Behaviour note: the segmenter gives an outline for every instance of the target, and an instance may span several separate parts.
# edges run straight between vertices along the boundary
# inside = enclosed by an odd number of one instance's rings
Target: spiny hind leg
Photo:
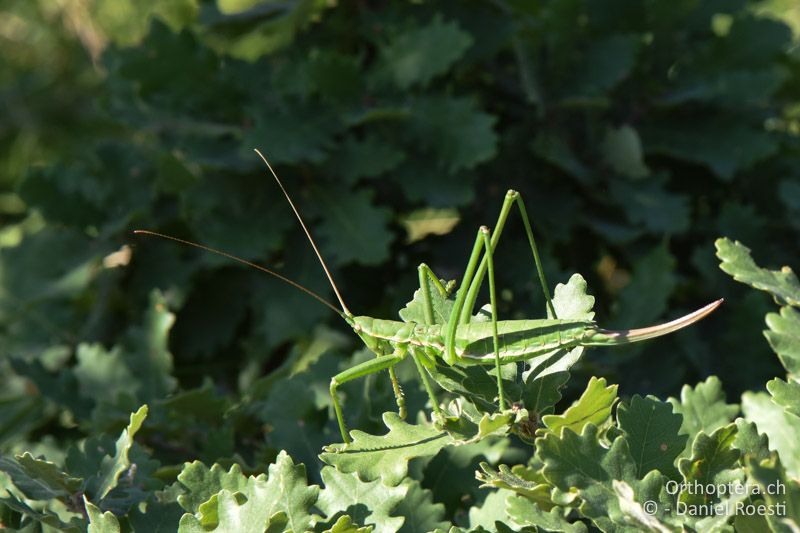
[[[523,223],[529,243],[537,272],[546,302],[547,308],[552,318],[557,318],[543,270],[537,245],[534,238],[532,229],[525,205],[520,193],[510,189],[506,194],[499,216],[494,228],[491,240],[491,250],[495,249],[498,243],[508,216],[512,208],[516,205]],[[466,304],[460,312],[459,321],[462,324],[468,323],[473,312],[475,303],[488,265],[487,257],[483,256],[476,273],[469,281],[462,281],[462,285],[469,284],[466,299]]]
[[[555,311],[546,279],[541,262],[537,246],[534,238],[532,228],[527,213],[524,202],[520,193],[513,190],[509,190],[506,196],[517,204],[520,214],[532,252],[536,269],[546,301],[547,308],[554,319],[558,318]]]
[[[460,324],[468,324],[471,318],[484,275],[489,272],[490,301],[492,308],[493,344],[495,352],[495,363],[498,385],[498,393],[501,409],[504,405],[504,397],[500,370],[499,339],[497,332],[497,316],[493,258],[493,252],[498,242],[510,211],[516,204],[526,232],[549,313],[552,318],[557,318],[541,263],[539,254],[525,206],[520,194],[516,191],[510,189],[506,195],[491,238],[489,228],[483,227],[479,230],[456,300],[447,328],[444,359],[449,364],[456,364],[458,357],[455,351],[455,341],[457,329]]]

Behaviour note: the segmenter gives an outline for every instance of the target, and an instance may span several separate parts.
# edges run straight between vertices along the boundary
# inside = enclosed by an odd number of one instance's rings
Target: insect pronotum
[[[427,265],[419,264],[418,271],[423,303],[424,323],[405,322],[353,315],[345,303],[321,254],[303,219],[277,175],[260,151],[255,150],[264,162],[286,198],[308,239],[338,300],[339,308],[312,291],[272,270],[220,250],[149,230],[135,230],[134,233],[160,237],[215,253],[265,272],[303,291],[339,314],[377,357],[347,369],[331,378],[330,393],[341,435],[346,444],[350,441],[337,394],[337,387],[349,381],[388,369],[401,417],[405,415],[405,403],[393,367],[409,355],[413,359],[436,416],[442,416],[442,411],[425,369],[436,367],[438,358],[448,365],[479,365],[494,366],[496,370],[498,403],[501,410],[506,407],[500,365],[523,361],[560,349],[569,349],[579,346],[610,346],[627,344],[666,335],[700,320],[715,310],[724,300],[719,299],[687,315],[660,325],[636,329],[612,331],[600,328],[591,320],[558,319],[550,295],[530,223],[521,195],[512,189],[507,192],[493,233],[486,225],[479,228],[455,302],[446,325],[434,323],[430,285],[445,298],[449,293]],[[516,204],[525,229],[549,313],[554,318],[525,320],[497,320],[493,254],[509,213]],[[488,273],[491,320],[484,322],[470,322],[480,287]]]

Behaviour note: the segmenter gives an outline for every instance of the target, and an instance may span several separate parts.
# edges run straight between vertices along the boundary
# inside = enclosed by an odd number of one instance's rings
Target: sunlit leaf
[[[37,459],[27,452],[16,458],[6,457],[0,457],[0,470],[8,475],[19,490],[29,498],[37,500],[46,500],[60,498],[68,498],[82,487],[82,479],[71,477],[54,464],[43,459]]]
[[[551,485],[547,483],[543,476],[539,475],[539,479],[527,479],[521,476],[521,472],[515,468],[513,469],[505,465],[500,465],[496,470],[483,461],[480,465],[481,471],[476,472],[476,478],[482,482],[482,486],[487,487],[492,487],[512,491],[525,498],[531,501],[549,508],[552,504],[550,497]]]
[[[274,464],[270,465],[267,476],[249,477],[244,484],[239,483],[241,474],[232,470],[228,475],[218,471],[212,483],[237,484],[240,491],[224,488],[199,505],[195,514],[185,514],[181,517],[179,531],[189,533],[204,531],[268,531],[267,526],[279,523],[295,531],[305,531],[311,523],[310,507],[316,501],[319,490],[317,486],[307,487],[304,465],[295,465],[285,452],[281,452]],[[202,485],[201,490],[209,490],[212,486]],[[200,481],[193,480],[192,485]],[[213,469],[209,473],[214,475]]]
[[[133,445],[133,439],[135,435],[141,427],[148,413],[148,409],[146,405],[141,407],[138,411],[130,415],[130,422],[127,427],[116,441],[116,449],[113,457],[106,455],[99,466],[98,477],[95,487],[96,492],[94,496],[101,500],[118,484],[119,478],[123,473],[130,468],[131,464],[129,457],[129,453]]]
[[[323,533],[369,533],[373,530],[373,526],[365,526],[361,527],[354,523],[352,518],[347,515],[341,515],[330,528],[324,530]]]
[[[777,378],[767,383],[767,388],[772,395],[772,400],[786,409],[787,413],[794,415],[798,417],[798,423],[800,423],[800,383],[793,380],[785,381]]]
[[[445,519],[445,506],[441,503],[434,503],[431,491],[422,487],[418,481],[410,480],[403,484],[408,486],[408,492],[394,510],[393,514],[404,518],[403,526],[399,529],[399,533],[426,533],[439,528],[447,528],[450,524]]]
[[[733,423],[718,429],[709,435],[703,432],[699,433],[693,443],[691,456],[679,460],[679,468],[687,487],[702,486],[718,486],[739,483],[744,483],[743,472],[736,469],[740,453],[733,445],[737,430]],[[722,494],[718,494],[713,491],[697,491],[690,489],[685,489],[680,493],[679,500],[689,505],[707,504],[718,501]]]
[[[107,352],[100,344],[89,345],[83,344],[78,347],[77,355],[78,363],[75,368],[74,372],[80,386],[81,394],[96,401],[113,401],[119,393],[135,394],[140,384],[128,367],[119,347]]]
[[[78,533],[86,531],[86,524],[84,520],[75,516],[71,517],[67,522],[61,520],[58,514],[54,512],[46,510],[42,511],[35,510],[19,499],[11,495],[4,498],[0,498],[0,503],[5,507],[23,515],[35,523],[45,525],[53,528],[59,531],[64,531],[70,533]]]
[[[430,235],[444,235],[450,232],[456,224],[460,222],[460,217],[455,209],[449,209],[423,208],[411,212],[401,218],[401,223],[406,230],[407,236],[405,241],[409,244],[422,239]]]
[[[754,458],[747,458],[747,469],[751,476],[759,485],[759,494],[764,498],[764,502],[770,506],[765,508],[765,512],[771,508],[775,512],[767,514],[766,519],[773,531],[790,532],[800,529],[800,484],[787,473],[777,455],[773,454],[770,458],[759,461]]]
[[[598,441],[598,428],[589,423],[579,435],[566,428],[559,437],[556,433],[548,433],[546,437],[537,440],[537,452],[545,464],[543,472],[547,480],[561,491],[567,493],[573,493],[579,497],[581,502],[578,508],[583,515],[592,519],[597,526],[603,529],[611,528],[614,522],[624,522],[619,501],[613,489],[613,481],[623,481],[638,489],[640,485],[648,488],[641,492],[637,499],[643,503],[648,497],[647,493],[660,484],[655,494],[663,488],[663,477],[659,474],[641,482],[636,482],[636,467],[624,437],[617,437],[607,449]]]
[[[497,524],[505,524],[507,517],[504,507],[504,501],[509,493],[501,489],[488,494],[481,506],[474,506],[469,509],[469,519],[470,531],[493,531],[497,526]]]
[[[169,350],[168,341],[169,332],[176,318],[168,309],[162,292],[155,290],[150,295],[149,307],[141,327],[133,328],[126,346],[129,352],[127,359],[129,368],[137,377],[140,384],[138,391],[138,397],[145,401],[151,401],[162,398],[175,389],[177,380],[172,376],[173,364],[173,357]]]
[[[612,408],[617,400],[617,385],[611,385],[607,386],[604,378],[599,379],[592,377],[580,398],[561,415],[546,415],[542,417],[542,422],[547,427],[537,430],[537,436],[543,436],[549,433],[560,435],[568,429],[575,433],[580,434],[586,425],[602,426],[610,417]]]
[[[448,284],[445,280],[438,280],[445,291],[444,293],[440,292],[437,287],[430,279],[426,277],[427,290],[430,297],[431,307],[433,314],[433,320],[432,324],[440,324],[444,325],[448,323],[455,301],[455,295],[452,291],[453,287],[452,283]],[[425,313],[425,298],[422,288],[415,290],[412,300],[406,304],[404,308],[399,311],[399,316],[406,322],[414,322],[418,324],[427,324]]]
[[[369,482],[361,481],[356,473],[345,474],[334,468],[328,466],[323,468],[321,472],[324,488],[319,495],[319,499],[316,504],[329,518],[341,512],[351,517],[355,523],[362,525],[372,525],[376,532],[384,533],[397,531],[404,524],[404,519],[393,512],[407,494],[410,487],[406,484],[390,487],[383,484],[379,479]]]
[[[800,377],[800,309],[783,305],[779,313],[771,313],[766,316],[766,322],[769,328],[764,334],[783,365],[790,373]]]
[[[736,435],[732,447],[741,451],[742,455],[748,455],[759,460],[766,459],[769,455],[769,443],[766,434],[760,433],[755,423],[746,421],[747,420],[738,417],[735,421],[737,428]]]
[[[176,484],[180,484],[180,489],[183,493],[178,496],[177,500],[183,509],[191,513],[196,512],[200,504],[204,503],[213,495],[224,489],[234,492],[244,491],[248,479],[242,474],[240,466],[234,463],[228,472],[218,464],[214,464],[210,469],[198,461],[185,464],[177,478]]]
[[[786,265],[780,270],[768,270],[757,266],[750,254],[750,249],[737,241],[733,242],[725,238],[716,240],[717,255],[722,262],[719,267],[734,278],[755,288],[769,292],[778,302],[800,307],[800,282],[792,270]]]
[[[396,413],[384,413],[383,420],[389,430],[385,435],[375,436],[356,430],[350,432],[353,440],[350,444],[335,444],[326,447],[320,457],[322,461],[335,467],[343,473],[357,473],[360,479],[367,481],[373,481],[380,478],[387,486],[397,486],[408,473],[408,461],[415,458],[434,455],[442,448],[451,443],[451,438],[448,434],[429,425],[411,425],[401,420]]]
[[[89,501],[84,494],[84,501],[85,507],[89,520],[88,533],[118,533],[121,531],[119,522],[113,513],[107,511],[104,513],[96,506]]]
[[[682,388],[680,400],[673,398],[667,399],[673,406],[673,411],[683,417],[680,433],[690,435],[683,453],[690,453],[693,436],[701,432],[709,434],[732,421],[738,410],[738,405],[725,403],[725,397],[720,380],[716,376],[711,376],[705,381],[700,383],[693,388],[687,385]]]
[[[645,509],[643,505],[635,499],[635,494],[633,488],[624,481],[620,481],[614,480],[613,487],[618,497],[620,509],[624,516],[636,527],[642,528],[642,530],[663,533],[669,533],[677,530],[666,525],[653,515],[652,508]]]
[[[578,273],[572,275],[566,284],[557,284],[553,296],[553,304],[559,319],[593,320],[595,314],[593,310],[595,298],[588,293],[587,281]]]
[[[568,371],[579,359],[584,351],[585,347],[577,347],[567,352],[559,349],[553,353],[535,357],[528,361],[529,368],[523,374],[524,385],[522,393],[522,400],[527,410],[536,417],[548,413],[561,397],[560,390],[571,377]],[[579,274],[573,274],[566,284],[558,284],[553,294],[553,306],[559,319],[574,319],[593,320],[595,299],[588,292],[586,280]]]
[[[769,439],[769,448],[778,452],[786,469],[791,475],[796,477],[800,475],[800,427],[797,423],[797,417],[785,411],[783,407],[773,402],[768,394],[764,393],[745,392],[742,397],[742,410],[747,421],[754,422],[760,431],[767,435]]]

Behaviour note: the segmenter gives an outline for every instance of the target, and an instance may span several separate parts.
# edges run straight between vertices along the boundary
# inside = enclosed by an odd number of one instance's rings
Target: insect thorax
[[[352,327],[370,350],[381,355],[392,353],[396,347],[409,344],[414,337],[417,324],[411,322],[407,323],[398,321],[378,319],[366,316],[357,316],[352,319]]]

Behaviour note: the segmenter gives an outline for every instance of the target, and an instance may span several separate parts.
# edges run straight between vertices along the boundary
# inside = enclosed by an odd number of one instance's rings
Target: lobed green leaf
[[[768,436],[770,449],[778,452],[787,471],[791,476],[800,477],[800,424],[798,424],[798,417],[789,413],[781,406],[773,402],[768,394],[764,393],[745,392],[742,396],[742,410],[745,420],[755,423],[759,430]]]
[[[567,428],[559,435],[555,433],[549,433],[544,437],[537,440],[537,454],[544,463],[543,474],[548,481],[566,495],[577,496],[580,502],[577,507],[581,514],[591,519],[601,529],[610,529],[615,522],[624,522],[618,498],[613,486],[613,481],[625,481],[632,486],[639,486],[636,482],[636,466],[624,437],[617,437],[612,443],[610,448],[605,448],[600,442],[597,427],[592,424],[586,424],[580,436]]]
[[[688,436],[679,434],[684,418],[675,412],[672,405],[649,396],[644,398],[636,394],[629,403],[623,402],[617,407],[617,422],[619,429],[623,431],[636,464],[637,479],[641,479],[652,470],[656,470],[667,477],[674,477],[677,473],[674,463],[679,454],[684,450]]]
[[[209,500],[213,495],[218,493],[222,490],[227,490],[233,493],[242,492],[247,484],[247,478],[241,473],[241,467],[237,464],[233,464],[227,472],[218,464],[214,464],[210,469],[197,460],[191,463],[186,463],[178,476],[175,485],[176,490],[183,492],[177,497],[177,501],[184,510],[190,513],[196,512],[201,504]]]
[[[405,422],[395,413],[390,412],[383,415],[383,421],[389,431],[385,435],[375,436],[356,430],[351,432],[352,442],[348,444],[335,444],[325,447],[320,455],[320,459],[343,473],[357,473],[360,479],[370,482],[380,478],[386,486],[398,486],[407,475],[409,461],[415,458],[431,456],[452,442],[452,438],[445,432],[427,424],[412,425]]]
[[[800,376],[800,310],[784,305],[780,310],[780,314],[770,313],[766,315],[766,322],[769,328],[764,333],[770,345],[778,356],[781,362],[788,372],[795,376]]]
[[[711,376],[704,381],[700,383],[693,388],[687,385],[682,388],[680,401],[674,398],[667,399],[673,406],[673,411],[683,417],[680,433],[689,435],[683,455],[690,453],[694,437],[701,432],[709,434],[732,421],[739,409],[737,404],[725,404],[725,397],[720,380],[715,376]]]
[[[782,533],[788,533],[800,529],[800,484],[787,473],[777,455],[773,454],[768,459],[759,460],[749,456],[746,461],[747,470],[753,480],[757,481],[759,488],[758,492],[763,498],[763,502],[756,500],[755,505],[768,505],[759,510],[756,506],[752,512],[765,515],[771,531]]]
[[[393,512],[407,495],[410,489],[409,483],[405,483],[390,487],[385,485],[378,479],[368,482],[361,481],[357,473],[344,473],[327,465],[321,472],[324,488],[320,493],[316,505],[329,519],[340,513],[350,516],[357,525],[372,526],[375,533],[391,533],[399,530],[404,523],[404,517],[395,516]]]
[[[738,483],[743,484],[743,473],[738,467],[740,452],[734,445],[737,429],[736,424],[729,424],[716,430],[710,435],[702,432],[697,435],[692,446],[692,453],[690,457],[680,459],[679,468],[687,487],[708,486],[712,487]],[[679,495],[680,501],[691,506],[716,503],[721,495],[714,491],[696,490],[692,488],[688,488]]]
[[[797,423],[800,423],[800,382],[793,380],[784,381],[779,378],[775,379],[767,383],[767,389],[772,395],[772,400],[779,405],[783,406],[787,413],[798,417]]]
[[[612,409],[617,400],[617,385],[611,385],[607,386],[605,378],[599,378],[591,377],[586,389],[579,399],[561,415],[546,415],[541,419],[545,427],[537,429],[537,436],[544,436],[549,433],[560,435],[568,429],[577,434],[582,433],[584,427],[590,424],[597,426],[603,426],[610,418]]]
[[[539,505],[532,503],[525,498],[518,496],[511,496],[506,499],[506,511],[509,517],[516,526],[533,526],[548,531],[564,533],[583,533],[587,531],[586,525],[582,522],[578,521],[572,522],[568,521],[564,515],[564,510],[559,507],[555,507],[548,512],[543,511]]]
[[[779,304],[786,304],[800,308],[800,282],[789,266],[785,266],[779,271],[766,269],[758,267],[752,258],[749,249],[739,242],[730,240],[725,237],[714,242],[717,249],[717,255],[721,261],[720,268],[736,280],[749,285],[757,289],[769,292]]]
[[[460,59],[473,40],[469,33],[464,32],[455,21],[444,22],[438,14],[427,25],[411,29],[395,36],[381,51],[383,66],[399,89],[406,90],[415,85],[426,86],[433,78],[446,72],[456,61]]]
[[[89,501],[84,494],[84,504],[89,520],[89,524],[87,530],[88,533],[120,533],[121,530],[120,525],[115,515],[109,511],[103,512],[96,506]]]

